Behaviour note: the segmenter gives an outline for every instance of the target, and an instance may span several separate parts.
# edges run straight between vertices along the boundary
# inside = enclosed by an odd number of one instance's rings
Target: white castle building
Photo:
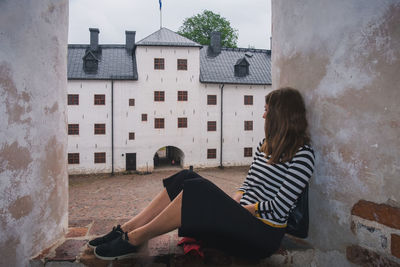
[[[264,97],[271,89],[271,54],[269,50],[234,48],[221,48],[220,33],[212,33],[210,46],[202,46],[166,28],[162,28],[135,44],[135,32],[126,30],[126,45],[99,45],[99,29],[90,29],[90,45],[68,45],[68,170],[70,174],[123,172],[127,170],[150,171],[163,160],[164,152],[168,162],[185,167],[206,167],[247,165],[251,163],[255,148],[264,135],[262,114],[264,109]]]

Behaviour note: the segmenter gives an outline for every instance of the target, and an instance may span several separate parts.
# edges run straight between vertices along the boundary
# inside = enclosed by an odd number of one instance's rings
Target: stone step
[[[117,221],[103,220],[90,221],[89,219],[81,222],[74,223],[65,236],[55,244],[30,261],[30,266],[34,267],[65,266],[84,266],[103,267],[132,266],[153,266],[157,267],[203,266],[310,266],[314,256],[314,249],[305,241],[287,236],[283,240],[281,248],[275,254],[268,258],[256,261],[247,260],[227,255],[217,250],[209,248],[203,248],[204,259],[197,255],[184,255],[182,247],[177,246],[179,238],[176,231],[171,232],[150,240],[144,247],[144,249],[132,258],[128,259],[113,261],[105,261],[96,258],[93,253],[93,249],[87,247],[87,242],[94,237],[108,231],[105,229],[110,229],[110,225],[114,225],[118,223]]]

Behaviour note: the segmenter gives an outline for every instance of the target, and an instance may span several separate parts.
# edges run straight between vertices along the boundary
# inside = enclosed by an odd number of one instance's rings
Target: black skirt
[[[258,258],[264,258],[269,256],[277,250],[285,233],[285,229],[272,227],[264,223],[258,219],[214,184],[196,173],[188,170],[183,170],[162,181],[172,201],[183,189],[181,220],[181,226],[178,232],[180,236],[191,237],[202,241],[205,245],[220,249],[230,254],[243,257]]]

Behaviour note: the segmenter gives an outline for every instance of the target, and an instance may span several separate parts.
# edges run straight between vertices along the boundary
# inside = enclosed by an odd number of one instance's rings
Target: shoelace
[[[117,232],[115,231],[123,232],[121,228],[120,229],[120,225],[116,225],[118,226],[113,226],[112,232]],[[102,237],[103,240],[108,239],[106,237]]]
[[[123,237],[124,240],[128,241],[129,240],[128,233],[129,232],[124,232]]]

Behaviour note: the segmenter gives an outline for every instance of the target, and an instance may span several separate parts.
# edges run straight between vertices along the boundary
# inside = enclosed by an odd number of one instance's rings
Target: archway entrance
[[[167,168],[172,168],[176,167],[181,168],[183,167],[184,159],[184,155],[183,151],[176,147],[172,146],[166,146],[161,148],[155,153],[153,157],[154,169]]]

